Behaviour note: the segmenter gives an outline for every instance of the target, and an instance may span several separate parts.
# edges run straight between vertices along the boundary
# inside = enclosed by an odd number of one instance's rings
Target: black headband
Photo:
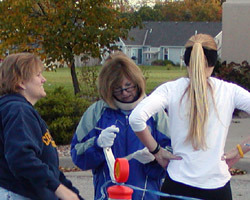
[[[215,66],[217,59],[218,55],[216,50],[210,50],[203,47],[202,47],[208,63],[209,68],[210,67]],[[187,67],[188,66],[189,66],[191,51],[192,51],[192,47],[187,47],[184,54],[184,61]]]

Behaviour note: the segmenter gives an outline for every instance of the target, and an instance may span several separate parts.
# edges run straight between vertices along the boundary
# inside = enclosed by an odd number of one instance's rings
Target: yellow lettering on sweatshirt
[[[42,139],[43,141],[47,146],[51,144],[53,147],[56,147],[56,144],[51,135],[49,132],[48,128],[47,131],[44,135],[43,137],[42,135]]]

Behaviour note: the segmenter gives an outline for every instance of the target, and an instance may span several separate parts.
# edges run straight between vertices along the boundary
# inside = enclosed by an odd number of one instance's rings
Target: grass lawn
[[[167,81],[174,80],[182,76],[185,76],[186,74],[186,69],[182,69],[175,67],[170,70],[167,70],[166,67],[160,66],[146,66],[142,68],[144,69],[145,67],[146,71],[146,78],[148,73],[147,86],[147,93],[149,93],[158,86],[163,83]]]
[[[67,90],[73,93],[73,87],[72,80],[69,68],[58,68],[60,69],[56,69],[56,71],[45,71],[44,70],[43,75],[46,79],[47,80],[44,86],[45,90],[47,91],[51,91],[58,87],[62,86],[63,87]]]
[[[143,69],[144,75],[148,78],[147,81],[147,93],[149,93],[156,87],[162,83],[171,80],[173,80],[179,77],[184,76],[186,75],[186,71],[185,69],[181,70],[180,68],[175,67],[171,70],[167,70],[166,67],[160,66],[142,66],[142,71]],[[47,80],[47,81],[44,86],[46,91],[51,91],[55,89],[56,87],[63,86],[66,90],[71,92],[72,94],[74,93],[73,89],[72,80],[69,68],[60,68],[55,71],[47,72],[46,70],[43,74]],[[77,68],[76,71],[79,72],[79,68]]]

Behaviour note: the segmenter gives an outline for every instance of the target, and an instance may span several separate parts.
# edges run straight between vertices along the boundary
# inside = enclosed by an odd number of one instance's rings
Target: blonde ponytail
[[[189,64],[189,73],[190,83],[186,91],[188,95],[190,104],[189,117],[189,131],[185,142],[191,142],[194,149],[197,150],[201,149],[203,150],[207,149],[205,130],[206,130],[207,121],[209,113],[208,93],[208,89],[212,90],[212,89],[207,80],[206,68],[209,67],[207,60],[204,53],[203,47],[208,49],[217,50],[217,46],[214,40],[211,36],[204,34],[197,34],[199,35],[192,36],[186,44],[186,48],[192,47]],[[211,94],[213,93],[211,90]]]
[[[204,131],[208,115],[208,111],[207,90],[207,79],[204,67],[200,67],[205,65],[206,59],[205,61],[205,56],[203,52],[202,45],[199,43],[195,43],[191,54],[190,65],[191,67],[189,72],[190,82],[190,86],[188,90],[188,94],[190,102],[189,125],[189,133],[185,141],[191,141],[192,144],[195,150],[207,148],[206,143]]]

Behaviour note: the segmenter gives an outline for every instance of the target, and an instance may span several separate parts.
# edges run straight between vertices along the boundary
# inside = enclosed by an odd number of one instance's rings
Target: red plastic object
[[[114,173],[115,179],[118,183],[123,183],[127,181],[129,176],[129,164],[127,159],[123,158],[117,158],[115,161],[114,169]]]
[[[126,186],[116,185],[112,186],[110,186],[107,190],[109,199],[111,200],[112,198],[112,200],[119,199],[119,200],[122,199],[131,200],[132,198],[133,189],[130,188]]]

